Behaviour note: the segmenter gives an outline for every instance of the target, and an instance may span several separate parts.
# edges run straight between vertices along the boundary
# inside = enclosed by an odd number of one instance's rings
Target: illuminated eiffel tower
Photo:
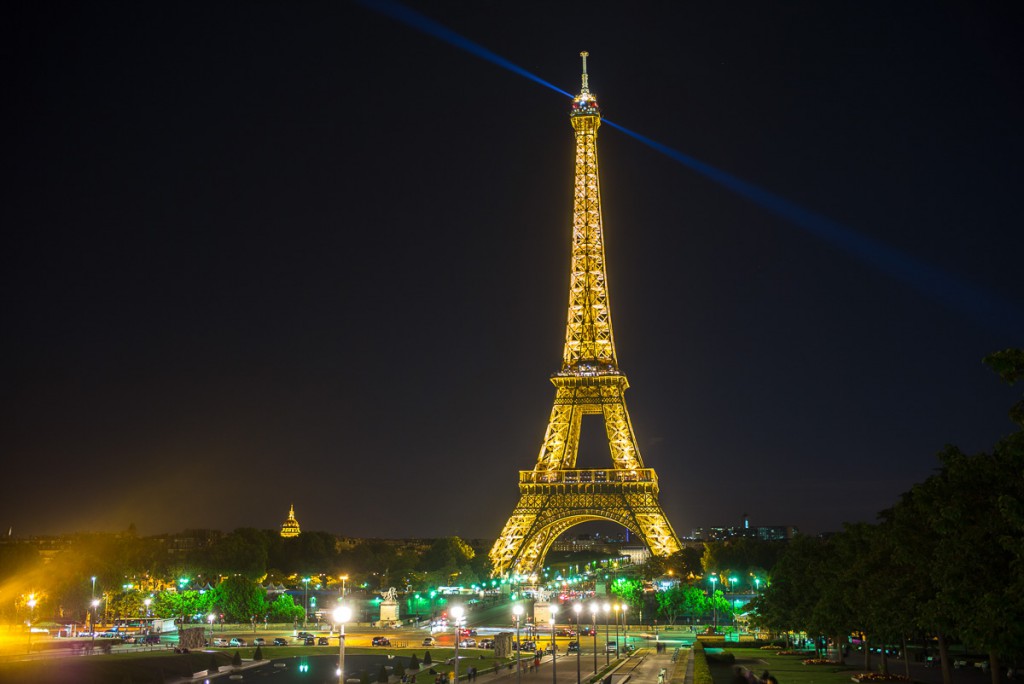
[[[659,503],[657,478],[653,469],[644,468],[624,400],[628,380],[619,369],[614,344],[607,284],[596,141],[601,118],[596,98],[589,91],[586,64],[587,53],[583,51],[582,89],[573,101],[570,115],[576,142],[574,204],[568,318],[561,370],[551,378],[556,390],[553,408],[536,466],[532,471],[520,471],[519,485],[521,498],[489,554],[494,575],[529,574],[540,567],[553,541],[572,526],[591,520],[612,520],[637,534],[656,556],[667,556],[680,550],[680,543]],[[576,466],[582,418],[584,414],[602,414],[609,443],[612,467],[607,469],[578,470]]]

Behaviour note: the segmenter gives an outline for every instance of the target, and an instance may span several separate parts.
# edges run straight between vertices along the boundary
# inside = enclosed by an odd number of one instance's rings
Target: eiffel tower
[[[611,322],[605,259],[596,140],[601,117],[595,96],[589,92],[586,64],[587,52],[583,52],[582,91],[573,99],[570,117],[576,141],[572,251],[567,328],[561,370],[551,378],[556,393],[550,419],[534,470],[520,472],[519,485],[521,498],[489,554],[494,575],[529,574],[539,569],[553,541],[574,525],[593,520],[610,520],[630,530],[646,543],[654,555],[665,557],[680,550],[680,543],[658,501],[658,482],[654,470],[644,467],[623,398],[629,382],[618,367]],[[576,470],[581,423],[584,414],[603,415],[613,466],[605,469]]]

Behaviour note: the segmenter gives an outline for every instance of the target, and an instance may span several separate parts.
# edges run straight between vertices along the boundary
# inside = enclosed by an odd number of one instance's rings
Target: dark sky
[[[561,363],[568,286],[573,140],[564,96],[365,6],[342,2],[22,3],[6,10],[4,48],[3,354],[0,525],[22,535],[137,527],[142,535],[199,527],[278,527],[292,502],[302,527],[355,536],[496,536],[517,500],[517,471],[535,463],[555,391],[547,379]],[[590,83],[608,119],[778,195],[906,256],[886,269],[759,206],[607,125],[599,141],[612,310],[620,365],[632,384],[626,397],[644,460],[660,474],[662,503],[677,531],[740,521],[826,532],[873,516],[933,470],[944,443],[982,451],[1013,429],[1005,412],[1021,391],[1005,386],[980,361],[990,351],[1024,345],[1024,233],[1021,216],[1022,27],[1007,3],[797,2],[536,3],[416,1],[412,8],[568,92],[579,91],[579,50],[589,50]],[[609,464],[602,426],[585,420],[581,467]],[[988,294],[960,302],[954,292],[964,284]],[[919,279],[914,262],[946,275]]]

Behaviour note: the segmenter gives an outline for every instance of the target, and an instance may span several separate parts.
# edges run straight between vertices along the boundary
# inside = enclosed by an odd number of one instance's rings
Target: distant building
[[[780,541],[792,539],[798,534],[798,529],[793,526],[751,526],[748,517],[744,514],[741,526],[725,527],[695,528],[691,533],[694,538],[705,541],[719,541],[736,538],[751,538],[763,541]]]
[[[294,507],[292,504],[289,511],[288,518],[283,522],[280,534],[282,538],[294,538],[299,536],[301,532],[299,524],[294,515]]]

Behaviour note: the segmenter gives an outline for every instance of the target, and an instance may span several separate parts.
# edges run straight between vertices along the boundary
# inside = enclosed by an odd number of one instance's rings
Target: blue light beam
[[[467,39],[437,22],[393,0],[357,0],[361,5],[457,47],[528,79],[571,99],[572,95],[509,61],[478,44]]]
[[[604,118],[603,122],[749,200],[768,211],[798,226],[815,237],[849,252],[864,262],[907,284],[924,295],[939,299],[981,323],[996,329],[1014,328],[1020,333],[1024,314],[1013,302],[915,258],[897,249],[848,228],[837,222],[726,172]]]
[[[628,129],[608,119],[602,119],[604,123],[732,191],[768,211],[796,225],[815,237],[842,249],[868,264],[903,282],[924,295],[938,300],[992,329],[1024,334],[1024,312],[1013,302],[915,258],[899,250],[844,226],[837,222],[726,172]],[[357,0],[361,5],[488,61],[571,99],[572,95],[433,20],[393,0]]]

